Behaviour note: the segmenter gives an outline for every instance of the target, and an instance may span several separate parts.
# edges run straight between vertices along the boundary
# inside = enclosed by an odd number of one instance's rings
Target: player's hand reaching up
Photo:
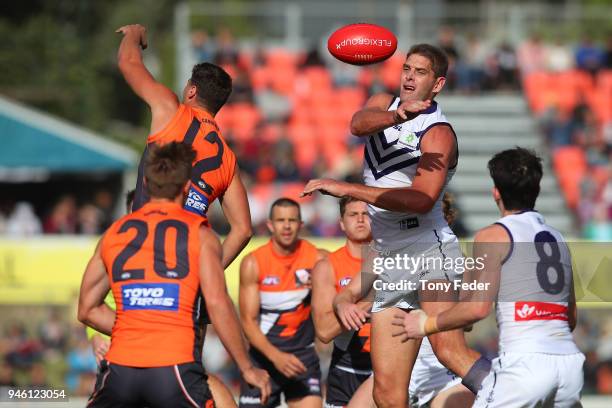
[[[347,302],[338,303],[335,307],[335,312],[343,327],[347,330],[359,330],[365,323],[370,316],[368,312],[363,310],[359,305]]]
[[[285,376],[290,378],[306,372],[307,370],[305,366],[300,359],[293,354],[279,351],[277,355],[275,355],[272,361],[276,369],[282,373]]]
[[[269,374],[265,370],[257,368],[251,366],[242,373],[243,378],[248,384],[257,388],[260,390],[261,403],[264,404],[266,403],[271,393],[271,387],[269,378]]]
[[[348,192],[348,183],[338,181],[331,179],[313,179],[308,182],[303,191],[300,195],[300,197],[309,196],[314,192],[318,190],[323,194],[334,196],[340,198],[346,196]]]
[[[139,24],[133,24],[129,25],[123,26],[116,30],[117,33],[121,33],[125,36],[134,36],[137,40],[143,50],[147,48],[146,28]]]
[[[431,100],[420,101],[422,100],[412,100],[401,103],[398,107],[394,112],[394,118],[397,123],[401,123],[414,118],[423,111],[431,106]]]

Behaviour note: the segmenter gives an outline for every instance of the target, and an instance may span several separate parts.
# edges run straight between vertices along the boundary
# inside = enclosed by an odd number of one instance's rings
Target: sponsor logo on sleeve
[[[153,283],[149,284],[143,283],[136,283],[123,285],[121,289],[123,310],[151,310],[174,311],[178,311],[179,291],[179,285],[175,283]]]
[[[340,279],[339,283],[340,287],[344,287],[348,285],[351,282],[352,278],[353,277],[345,277],[341,279]]]
[[[191,186],[189,190],[187,198],[184,205],[184,208],[189,211],[202,216],[206,215],[209,205],[209,200],[205,195],[198,191],[192,186]]]

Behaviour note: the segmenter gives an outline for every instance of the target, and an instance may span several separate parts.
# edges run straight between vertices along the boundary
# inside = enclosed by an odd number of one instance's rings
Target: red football
[[[392,56],[396,50],[397,46],[397,40],[395,36],[391,31],[384,27],[372,24],[361,23],[344,26],[335,31],[328,39],[328,50],[337,59],[344,62],[355,65],[365,65],[380,62]]]

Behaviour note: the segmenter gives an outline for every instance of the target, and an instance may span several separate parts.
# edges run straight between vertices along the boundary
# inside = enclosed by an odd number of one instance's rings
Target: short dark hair
[[[356,197],[348,196],[344,196],[346,197],[342,197],[339,201],[339,205],[340,217],[343,217],[345,213],[347,205],[352,202],[357,202],[361,201],[355,198]]]
[[[505,150],[494,155],[492,159],[488,162],[488,168],[491,176],[494,182],[495,187],[499,190],[505,209],[510,210],[514,210],[533,209],[540,190],[540,183],[543,173],[541,159],[533,151],[519,147],[515,147],[517,148]]]
[[[134,201],[136,189],[131,189],[126,193],[125,202],[126,206],[126,210],[128,213],[131,212],[132,206]]]
[[[232,79],[228,73],[220,67],[211,63],[204,62],[204,63],[197,64],[193,67],[190,83],[196,87],[196,94],[199,103],[213,114],[216,114],[227,101],[232,91]]]
[[[296,207],[298,210],[298,214],[300,221],[301,219],[301,209],[299,203],[292,199],[284,197],[278,199],[273,202],[270,208],[269,215],[269,219],[272,220],[273,216],[273,211],[275,207]]]
[[[423,43],[419,44],[413,45],[407,53],[406,58],[410,57],[413,54],[417,54],[427,58],[430,62],[436,78],[441,77],[446,77],[449,63],[448,58],[445,52],[439,48],[429,44]]]
[[[148,193],[151,197],[172,199],[176,197],[181,193],[184,186],[190,178],[191,173],[192,163],[196,155],[195,151],[188,145],[176,142],[172,142],[161,146],[157,145],[153,145],[148,151],[144,166],[145,185]]]

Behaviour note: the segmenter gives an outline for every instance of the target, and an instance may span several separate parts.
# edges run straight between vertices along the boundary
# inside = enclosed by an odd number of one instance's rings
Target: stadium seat
[[[557,175],[559,183],[561,187],[568,205],[571,209],[576,209],[580,198],[580,184],[587,170],[587,164],[584,151],[579,146],[564,146],[553,150],[553,166]]]
[[[327,167],[332,170],[337,167],[338,163],[348,154],[347,139],[347,130],[343,127],[331,127],[325,132],[319,135],[323,139],[321,142],[322,152],[327,164]]]
[[[400,84],[400,78],[403,65],[406,59],[405,57],[405,53],[400,52],[396,52],[392,57],[386,60],[383,64],[381,74],[382,80],[385,86],[390,89],[397,89]]]
[[[308,125],[302,125],[298,126],[290,124],[288,131],[289,138],[294,145],[297,165],[302,174],[309,174],[311,169],[315,162],[319,153],[319,146],[317,142],[317,135],[315,127]]]
[[[276,49],[271,49],[266,52],[266,65],[272,68],[281,70],[284,69],[295,69],[299,60],[300,56],[297,54],[281,48],[274,48]]]
[[[235,138],[240,141],[243,141],[253,137],[255,130],[261,119],[261,114],[256,106],[248,103],[238,103],[233,105],[232,110],[233,119],[232,128]]]
[[[314,92],[321,92],[324,90],[332,90],[332,76],[326,68],[318,66],[311,66],[305,68],[298,73],[296,80],[296,92],[307,97],[308,97]]]
[[[229,104],[222,107],[220,111],[215,115],[215,120],[220,128],[223,135],[228,134],[232,132],[234,115],[233,110],[233,105]]]
[[[257,67],[250,71],[251,82],[252,86],[255,91],[259,91],[267,88],[270,84],[270,79],[271,75],[268,68],[264,67]]]
[[[557,96],[554,88],[554,82],[551,78],[551,75],[545,72],[534,72],[525,76],[523,80],[523,87],[529,104],[533,112],[537,114],[541,113],[552,103],[557,100]]]
[[[348,105],[359,107],[361,107],[365,101],[366,94],[363,88],[357,87],[340,87],[334,91],[334,94],[337,99]]]
[[[272,71],[269,71],[275,73],[269,77],[269,81],[272,89],[281,94],[286,95],[291,95],[294,91],[297,72],[294,67],[286,67],[281,69],[276,69]]]
[[[586,96],[586,100],[591,110],[592,109],[596,116],[598,121],[602,124],[612,120],[612,89],[608,92],[603,89],[599,87],[597,89]]]
[[[313,196],[307,196],[303,198],[300,198],[300,195],[304,189],[306,183],[296,182],[294,183],[285,183],[281,185],[280,192],[280,196],[287,197],[300,202],[307,201],[311,201]]]

